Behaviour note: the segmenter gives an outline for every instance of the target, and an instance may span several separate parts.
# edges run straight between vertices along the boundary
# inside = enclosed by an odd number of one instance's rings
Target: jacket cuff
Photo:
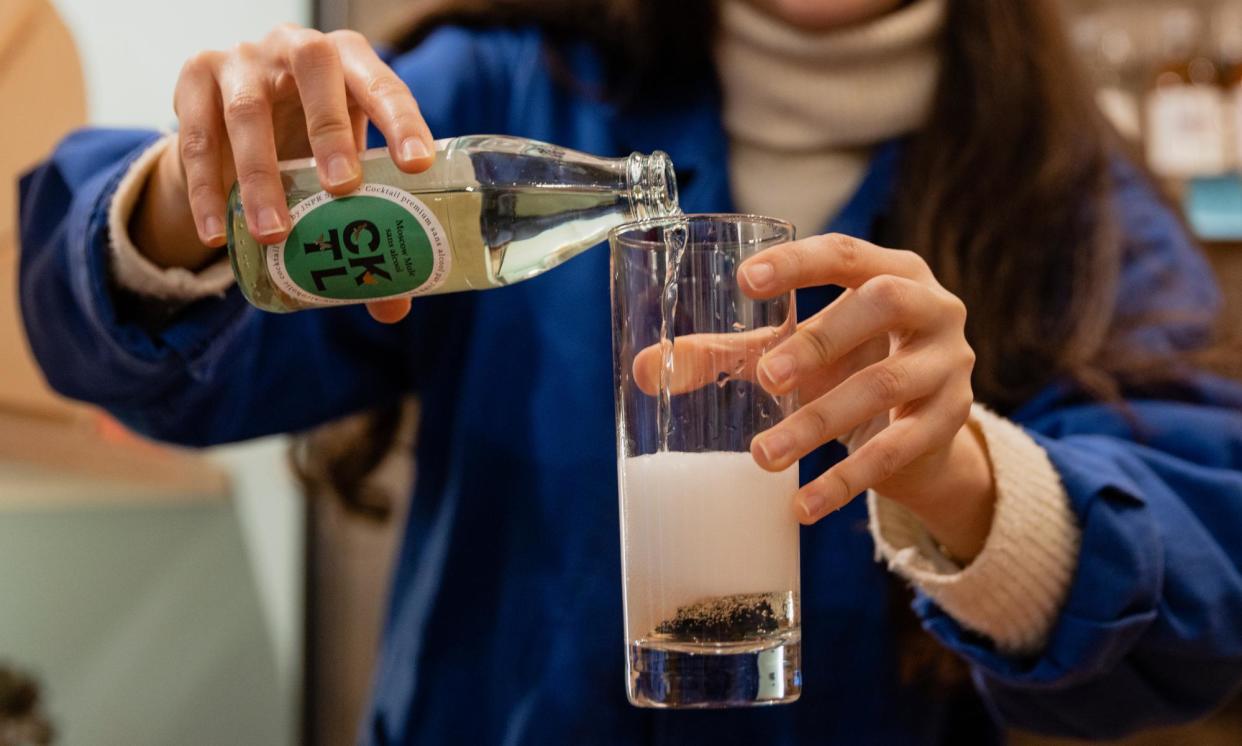
[[[133,243],[128,227],[136,204],[142,193],[149,176],[165,149],[175,141],[176,135],[168,134],[156,141],[133,162],[119,183],[108,212],[109,238],[111,273],[118,286],[139,296],[177,302],[189,302],[212,296],[221,296],[233,282],[233,275],[227,257],[222,257],[219,261],[196,273],[182,268],[160,268],[150,261]]]
[[[880,557],[886,561],[890,569],[910,581],[963,626],[990,638],[1000,651],[1011,654],[1037,653],[1044,645],[1067,594],[1077,562],[1081,536],[1059,476],[1042,447],[1021,428],[976,403],[968,423],[982,435],[993,469],[997,498],[992,526],[981,553],[964,569],[943,554],[923,524],[902,505],[869,491],[870,528]]]

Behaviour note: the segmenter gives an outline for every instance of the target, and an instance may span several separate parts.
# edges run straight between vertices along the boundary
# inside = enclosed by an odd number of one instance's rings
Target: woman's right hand
[[[173,102],[180,127],[173,145],[165,150],[149,180],[130,224],[136,245],[158,266],[198,269],[209,263],[225,244],[226,198],[234,179],[239,182],[248,228],[262,243],[276,243],[287,237],[291,224],[277,164],[280,159],[315,156],[322,188],[333,194],[345,194],[357,188],[362,178],[358,154],[365,146],[366,121],[372,121],[386,138],[391,156],[399,168],[412,174],[428,169],[434,160],[434,140],[406,84],[380,59],[363,36],[350,30],[327,33],[286,24],[271,32],[259,43],[242,43],[228,51],[205,51],[190,58],[181,71]],[[410,302],[402,300],[368,304],[375,318],[392,322],[404,316]]]

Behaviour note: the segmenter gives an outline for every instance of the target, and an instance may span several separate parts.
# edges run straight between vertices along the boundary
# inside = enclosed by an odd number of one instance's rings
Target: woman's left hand
[[[769,299],[798,288],[832,284],[847,288],[838,299],[799,326],[795,334],[762,356],[757,369],[758,382],[773,395],[797,390],[802,408],[753,440],[752,455],[763,468],[781,471],[821,445],[835,439],[847,444],[850,455],[801,489],[797,498],[801,521],[810,525],[869,488],[910,508],[951,555],[962,562],[978,554],[989,530],[995,497],[990,463],[980,437],[966,424],[973,398],[971,378],[975,355],[965,336],[966,307],[939,284],[925,261],[914,252],[888,249],[846,236],[833,234],[807,238],[768,249],[744,262],[739,269],[742,290],[755,299]]]

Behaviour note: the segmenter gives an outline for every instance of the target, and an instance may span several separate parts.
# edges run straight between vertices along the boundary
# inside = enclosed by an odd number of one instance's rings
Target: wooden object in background
[[[150,444],[131,435],[96,409],[62,398],[49,389],[29,352],[17,302],[18,251],[17,178],[49,153],[59,139],[86,122],[86,96],[79,59],[72,37],[48,0],[0,0],[0,101],[16,104],[0,107],[0,508],[21,504],[70,504],[227,496],[229,483],[223,470],[193,453]]]
[[[84,410],[51,393],[29,354],[16,303],[17,251],[17,177],[46,155],[63,135],[87,122],[85,90],[78,54],[69,32],[47,0],[8,0],[0,3],[0,101],[21,104],[0,107],[0,361],[0,407],[61,419],[84,417]]]
[[[92,507],[109,504],[136,506],[155,503],[163,505],[208,501],[227,501],[231,488],[227,471],[196,453],[145,442],[100,416],[93,427],[89,422],[69,423],[0,411],[0,509]]]

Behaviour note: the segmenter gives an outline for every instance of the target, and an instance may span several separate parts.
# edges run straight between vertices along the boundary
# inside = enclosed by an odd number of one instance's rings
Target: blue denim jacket
[[[625,700],[608,287],[608,252],[598,248],[535,280],[498,290],[418,299],[410,318],[392,327],[373,323],[359,306],[273,316],[249,307],[237,291],[193,304],[155,333],[119,311],[108,277],[107,210],[120,177],[155,136],[150,132],[89,130],[73,134],[22,183],[21,302],[33,350],[56,390],[104,406],[137,431],[172,442],[201,446],[299,429],[415,391],[423,401],[417,484],[395,575],[371,707],[359,739],[369,744],[898,744],[963,743],[968,732],[996,735],[991,721],[1054,733],[1099,737],[1203,714],[1235,689],[1242,671],[1242,393],[1205,375],[1178,398],[1130,400],[1128,417],[1055,384],[1011,415],[1045,447],[1063,480],[1082,531],[1081,556],[1066,603],[1042,655],[1007,658],[922,597],[915,604],[927,630],[970,665],[977,695],[922,690],[899,683],[886,572],[875,560],[861,500],[803,532],[804,695],[796,705],[742,711],[662,712],[633,709]],[[730,210],[726,146],[715,87],[688,90],[678,101],[621,109],[557,82],[535,30],[472,31],[449,27],[394,61],[438,136],[484,132],[519,134],[605,155],[666,149],[678,166],[686,212]],[[1178,223],[1131,167],[1118,163],[1116,204],[1131,249],[1117,301],[1126,310],[1210,311],[1218,301],[1211,274]],[[866,238],[891,204],[899,146],[879,148],[869,175],[830,228]],[[1158,350],[1203,329],[1168,325],[1142,329],[1143,342]],[[588,49],[570,46],[565,60],[579,77],[598,75],[599,65]],[[803,462],[804,476],[822,471],[841,451],[829,446]],[[803,314],[823,306],[834,293],[820,288],[799,297]]]

